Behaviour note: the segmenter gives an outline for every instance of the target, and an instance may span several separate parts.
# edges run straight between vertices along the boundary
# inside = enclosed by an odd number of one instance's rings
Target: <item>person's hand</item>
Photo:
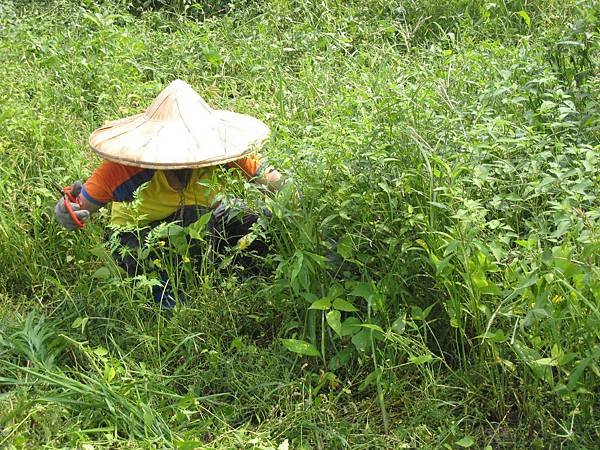
[[[80,228],[71,216],[65,204],[65,197],[61,197],[54,209],[55,215],[58,222],[64,227],[69,230]],[[79,204],[73,202],[69,202],[73,210],[74,214],[81,223],[85,223],[90,218],[90,211],[81,208]],[[76,181],[72,186],[70,192],[75,199],[79,195],[83,186],[81,181]]]

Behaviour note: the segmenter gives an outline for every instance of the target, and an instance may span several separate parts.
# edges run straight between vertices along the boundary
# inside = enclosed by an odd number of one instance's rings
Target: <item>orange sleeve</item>
[[[138,187],[152,177],[154,171],[152,170],[129,166],[111,161],[104,161],[92,174],[86,181],[81,193],[86,200],[99,205],[103,205],[111,201],[127,201],[133,199],[133,194]]]
[[[250,179],[258,175],[263,164],[262,158],[257,154],[255,153],[246,157],[227,163],[227,168],[235,168],[242,171],[243,175],[248,179]]]

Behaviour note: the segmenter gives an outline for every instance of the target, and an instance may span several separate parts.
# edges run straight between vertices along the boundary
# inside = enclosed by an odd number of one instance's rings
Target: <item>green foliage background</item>
[[[0,3],[0,347],[0,448],[548,448],[592,448],[599,438],[600,278],[598,2],[590,0],[549,1],[267,1],[198,2],[182,0],[80,2],[7,0]],[[53,221],[52,209],[59,195],[54,187],[87,176],[100,161],[86,149],[88,134],[105,121],[139,112],[174,78],[186,79],[212,106],[252,114],[269,123],[274,134],[263,150],[272,164],[286,172],[303,194],[298,202],[292,185],[263,203],[274,213],[266,232],[275,244],[263,274],[251,276],[236,267],[174,265],[168,250],[158,260],[190,299],[169,314],[148,302],[152,273],[128,280],[114,267],[105,238],[106,211],[81,233],[67,233]],[[246,189],[249,202],[261,203],[262,194],[238,182],[233,191]]]

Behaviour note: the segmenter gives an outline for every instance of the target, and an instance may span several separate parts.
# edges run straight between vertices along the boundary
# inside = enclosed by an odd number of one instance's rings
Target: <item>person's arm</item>
[[[270,191],[274,192],[280,189],[284,181],[282,174],[275,169],[265,163],[259,155],[255,154],[237,160],[227,164],[228,167],[236,168],[242,172],[246,178],[267,187]]]
[[[86,210],[89,211],[90,215],[96,212],[102,208],[103,206],[101,205],[92,203],[88,201],[85,197],[81,196],[78,199],[79,204],[82,210]]]
[[[284,178],[280,172],[274,169],[272,169],[256,178],[256,182],[267,187],[271,192],[275,192],[279,190],[283,184]]]
[[[73,230],[79,228],[88,221],[92,211],[86,208],[90,205],[82,205],[79,199],[81,198],[80,194],[83,187],[82,181],[76,181],[71,187],[69,192],[71,196],[76,202],[72,202],[64,196],[60,198],[55,207],[54,210],[57,221],[64,227],[69,230]],[[66,202],[69,202],[72,213],[72,215],[67,206]]]
[[[84,184],[79,181],[75,182],[71,188],[71,194],[76,201],[70,203],[75,215],[83,223],[89,220],[90,215],[96,212],[109,202],[116,201],[132,201],[134,191],[142,184],[150,180],[153,175],[154,171],[125,165],[109,161],[105,162],[97,168]],[[55,208],[55,214],[58,222],[70,231],[79,227],[71,216],[64,202],[64,198],[61,198]]]

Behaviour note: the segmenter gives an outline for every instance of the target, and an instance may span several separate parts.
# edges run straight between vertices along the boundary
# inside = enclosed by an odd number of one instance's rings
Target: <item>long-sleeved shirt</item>
[[[146,169],[122,164],[110,161],[104,161],[85,182],[81,194],[88,202],[101,206],[113,201],[111,216],[111,224],[118,226],[143,226],[155,221],[161,220],[175,213],[181,206],[196,205],[207,207],[212,207],[217,194],[223,190],[226,180],[221,166],[215,166],[193,169],[190,180],[183,191],[177,191],[170,186],[163,170]],[[263,168],[260,157],[256,154],[225,164],[227,168],[239,169],[247,179],[260,175]]]

